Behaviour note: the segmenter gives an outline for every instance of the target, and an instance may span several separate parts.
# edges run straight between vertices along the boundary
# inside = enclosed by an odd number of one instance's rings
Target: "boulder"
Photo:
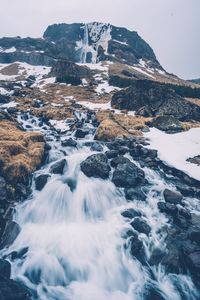
[[[80,166],[82,171],[86,176],[90,177],[94,177],[99,178],[106,179],[109,177],[110,167],[108,163],[108,159],[106,156],[106,155],[100,153],[98,154],[94,154],[90,156],[85,160],[82,162]]]
[[[79,138],[83,138],[90,133],[88,132],[90,131],[83,129],[77,129],[75,133],[75,137]]]
[[[135,187],[137,188],[125,188],[124,190],[126,199],[130,201],[135,201],[133,200],[141,201],[145,201],[147,197],[146,196],[143,191],[142,191],[140,187]]]
[[[183,197],[181,194],[182,193],[177,192],[167,189],[165,189],[163,193],[165,201],[172,204],[181,204]]]
[[[135,210],[136,209],[131,208],[124,210],[121,214],[124,218],[133,219],[135,217],[139,217],[137,216],[141,217],[141,213],[140,212]]]
[[[118,151],[116,150],[109,150],[111,151],[106,151],[106,153],[105,153],[108,159],[110,159],[114,158],[118,156]]]
[[[155,118],[150,122],[148,122],[148,125],[154,127],[155,127],[163,131],[169,132],[170,133],[179,132],[183,130],[182,124],[181,123],[178,119],[173,116],[169,115],[162,115],[164,116],[159,116]]]
[[[134,229],[140,233],[145,233],[143,234],[149,235],[150,231],[151,233],[151,228],[145,221],[138,217],[136,217],[131,223],[131,225]]]
[[[67,163],[65,159],[61,159],[63,160],[60,160],[52,164],[50,168],[50,172],[54,174],[63,174],[64,169],[67,165]]]
[[[42,175],[37,175],[39,176],[35,177],[35,184],[36,190],[41,191],[46,184],[48,180],[48,178],[51,176],[48,174],[40,174]]]
[[[113,183],[118,187],[123,187],[128,188],[135,187],[145,182],[145,176],[144,171],[137,167],[135,164],[128,160],[126,163],[122,164],[118,164],[115,170],[114,171],[112,179]]]
[[[7,195],[6,188],[6,182],[4,178],[2,177],[0,177],[0,204],[1,202],[3,205],[6,200],[6,193]]]
[[[110,162],[112,167],[115,167],[113,168],[117,167],[117,165],[121,164],[125,164],[130,162],[131,161],[127,158],[121,155],[118,156],[111,160],[111,162]]]
[[[31,299],[31,295],[27,288],[23,285],[22,284],[11,279],[6,279],[2,277],[0,279],[0,299],[5,300],[27,300]]]
[[[62,146],[67,147],[76,147],[77,145],[77,143],[74,139],[70,138],[68,139],[66,139],[61,142]]]
[[[6,224],[3,234],[1,238],[0,248],[2,248],[10,246],[12,244],[19,234],[21,230],[19,225],[16,222],[12,221],[9,220]]]

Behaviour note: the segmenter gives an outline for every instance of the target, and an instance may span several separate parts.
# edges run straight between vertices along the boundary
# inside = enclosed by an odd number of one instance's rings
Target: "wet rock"
[[[90,133],[88,132],[90,131],[83,129],[77,129],[75,133],[75,137],[79,138],[83,138]]]
[[[125,188],[124,190],[126,199],[128,200],[135,201],[133,200],[141,201],[145,201],[147,197],[146,196],[143,191],[142,191],[140,187],[136,187],[138,188]]]
[[[150,231],[151,233],[151,228],[145,221],[138,217],[136,217],[131,223],[131,225],[134,229],[140,233],[145,233],[143,234],[149,235]]]
[[[11,252],[10,256],[11,254],[11,259],[13,260],[18,259],[22,259],[27,253],[29,248],[27,247],[25,247],[19,250],[20,251],[15,251]]]
[[[149,261],[148,259],[148,263],[152,266],[154,265],[158,265],[162,260],[165,254],[165,252],[158,248],[156,248],[152,251]]]
[[[190,268],[191,271],[200,278],[200,251],[195,251],[197,252],[194,252],[188,255],[188,264]]]
[[[142,256],[144,255],[143,250],[144,250],[143,248],[143,244],[141,240],[139,240],[137,234],[136,235],[133,231],[129,240],[130,254],[134,257],[135,257],[140,260],[141,260]]]
[[[11,279],[6,279],[2,277],[0,277],[0,299],[5,300],[27,300],[31,299],[31,297],[30,293],[26,287],[20,283],[17,282]]]
[[[168,202],[172,204],[180,204],[183,198],[183,196],[178,192],[172,191],[168,189],[165,189],[163,194],[166,202]]]
[[[174,204],[162,202],[158,202],[157,207],[158,205],[158,209],[161,211],[159,212],[166,213],[173,216],[177,214],[178,209],[177,208]]]
[[[7,278],[9,279],[11,275],[11,267],[10,263],[6,260],[0,259],[0,276],[5,277],[3,278]]]
[[[131,161],[129,159],[121,155],[111,160],[111,162],[110,162],[112,167],[117,167],[118,164],[123,164],[128,163]]]
[[[127,209],[120,214],[125,218],[132,219],[135,217],[141,217],[141,213],[140,212],[135,210],[136,209],[130,208],[128,209]]]
[[[52,164],[50,168],[50,172],[54,174],[63,174],[64,168],[66,167],[67,163],[65,159],[63,159],[61,160],[56,162]]]
[[[19,234],[21,229],[20,228],[20,227],[16,222],[12,221],[9,220],[6,225],[2,236],[1,239],[0,249],[1,248],[2,248],[10,246],[12,244]]]
[[[124,146],[122,146],[118,148],[118,151],[120,155],[123,155],[129,152],[129,148]]]
[[[96,142],[92,144],[90,149],[93,151],[95,151],[99,152],[103,151],[103,148],[101,144]]]
[[[106,155],[100,153],[98,154],[94,154],[90,156],[85,160],[81,163],[81,169],[84,174],[89,177],[95,177],[105,179],[107,179],[109,175],[110,170],[110,166],[108,164],[108,160],[106,156]]]
[[[48,174],[40,174],[42,175],[37,175],[39,176],[35,177],[35,184],[36,190],[41,191],[46,184],[48,180],[48,178],[51,176]]]
[[[145,300],[166,300],[166,297],[162,296],[160,290],[159,292],[159,288],[155,287],[156,288],[149,286],[144,293],[143,298]]]
[[[109,159],[110,159],[114,158],[118,156],[118,151],[116,150],[109,150],[111,151],[106,151],[106,153],[105,153],[108,158]]]
[[[155,127],[163,131],[170,132],[170,133],[179,132],[183,130],[182,125],[180,121],[174,117],[169,115],[170,116],[165,115],[163,116],[159,116],[154,119],[150,122],[147,124],[153,127]]]
[[[144,183],[145,177],[144,171],[138,168],[135,164],[128,160],[126,163],[122,164],[118,164],[115,170],[114,171],[112,179],[113,183],[118,187],[126,187],[128,188],[135,187],[143,183]]]
[[[76,147],[77,145],[77,143],[74,139],[70,138],[68,139],[66,139],[61,142],[62,146],[69,147]]]

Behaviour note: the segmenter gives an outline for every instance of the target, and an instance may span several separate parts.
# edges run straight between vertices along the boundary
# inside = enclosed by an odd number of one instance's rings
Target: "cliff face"
[[[52,65],[55,59],[59,58],[69,60],[73,62],[92,63],[96,63],[100,61],[107,60],[117,62],[126,63],[130,65],[139,63],[140,59],[145,60],[149,65],[157,68],[161,68],[151,47],[134,31],[130,31],[124,28],[117,27],[107,24],[94,22],[94,23],[85,24],[81,23],[70,24],[57,24],[49,26],[44,33],[43,38],[38,39],[17,37],[13,38],[4,38],[0,39],[0,63],[11,63],[17,61],[26,62],[35,65]]]

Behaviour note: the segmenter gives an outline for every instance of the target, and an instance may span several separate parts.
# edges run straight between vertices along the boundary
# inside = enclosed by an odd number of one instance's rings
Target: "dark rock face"
[[[37,190],[41,191],[46,184],[48,180],[48,178],[51,176],[48,174],[42,174],[38,176],[35,178],[35,186]]]
[[[79,85],[82,83],[82,79],[91,76],[91,72],[89,68],[77,65],[77,64],[64,60],[57,60],[52,69],[51,75],[55,77],[57,82],[70,84],[75,85]]]
[[[164,197],[166,202],[168,202],[172,204],[180,204],[183,198],[183,196],[178,192],[172,191],[168,189],[165,189],[163,193]]]
[[[174,117],[182,121],[195,120],[200,121],[200,107],[194,104],[189,102],[180,96],[163,84],[155,82],[144,80],[135,80],[129,88],[125,89],[114,94],[111,103],[112,107],[120,109],[125,109],[134,111],[138,114],[144,116],[148,116],[169,115]]]
[[[134,164],[132,162],[128,160],[128,162],[123,164],[118,164],[113,174],[112,180],[115,185],[119,187],[124,187],[128,188],[135,187],[143,183],[145,178],[145,173]]]
[[[55,164],[52,164],[50,168],[50,172],[54,174],[63,174],[64,169],[67,164],[66,160],[64,159],[63,159],[59,161],[54,163]]]
[[[90,177],[94,177],[98,178],[107,179],[109,175],[110,170],[110,166],[108,164],[108,160],[106,156],[106,155],[100,153],[98,154],[94,154],[90,156],[85,160],[82,162],[80,166],[82,171],[86,176]]]
[[[153,119],[154,120],[147,125],[149,125],[153,127],[155,127],[163,131],[165,131],[171,133],[178,132],[182,131],[182,127],[180,121],[174,117],[172,116],[166,116],[162,115],[164,116],[158,116],[157,118]]]
[[[187,159],[188,162],[195,164],[199,166],[200,166],[200,155],[199,155],[197,156],[196,156],[192,158]]]
[[[76,62],[81,60],[89,63],[93,61],[92,52],[96,51],[97,55],[97,61],[106,60],[125,61],[130,64],[137,63],[141,57],[142,58],[149,60],[156,66],[160,67],[158,62],[152,49],[136,32],[106,24],[94,22],[89,24],[57,24],[49,26],[45,32],[44,35],[45,40],[52,41],[59,45],[60,54],[62,57],[70,60]],[[88,50],[84,54],[83,51],[77,47],[77,42],[84,44],[84,37],[88,34]],[[107,49],[104,48],[103,42],[105,38],[102,36],[105,36],[109,40]],[[94,31],[96,35],[93,34]]]
[[[151,228],[145,221],[138,217],[137,217],[131,222],[131,226],[140,233],[145,233],[143,234],[149,235],[150,231],[151,233]]]
[[[10,102],[11,100],[11,98],[9,96],[3,95],[0,94],[0,104],[5,104]]]

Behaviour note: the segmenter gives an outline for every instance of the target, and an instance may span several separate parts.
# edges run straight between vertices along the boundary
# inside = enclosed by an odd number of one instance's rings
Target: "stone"
[[[81,129],[77,129],[75,133],[75,137],[79,138],[83,138],[90,133],[88,132],[90,131],[83,129],[85,130]]]
[[[108,163],[108,159],[106,156],[106,155],[100,153],[98,154],[94,154],[90,156],[85,160],[82,162],[80,166],[82,171],[86,176],[90,177],[94,177],[99,178],[106,179],[109,177],[110,167]]]
[[[143,183],[144,183],[145,177],[144,171],[137,167],[135,164],[128,160],[126,163],[122,164],[118,164],[113,174],[112,181],[117,187],[124,187],[128,188],[135,187]]]
[[[9,220],[6,224],[3,234],[1,238],[1,241],[0,248],[2,248],[10,246],[12,244],[19,234],[21,230],[19,225],[16,222],[12,221]]]
[[[141,217],[141,213],[140,212],[133,209],[134,208],[131,208],[127,209],[120,214],[125,218],[132,219],[135,217],[139,217],[137,216]]]
[[[77,147],[77,143],[74,139],[70,138],[68,139],[66,139],[61,142],[62,146],[67,147]]]
[[[42,175],[37,175],[39,176],[35,177],[35,184],[36,190],[41,191],[46,184],[48,180],[48,178],[51,176],[48,174],[40,174]]]
[[[6,182],[4,178],[2,177],[0,177],[0,203],[1,203],[3,204],[6,200],[6,193],[7,195],[6,186]]]
[[[0,299],[5,300],[29,300],[31,299],[31,295],[28,289],[23,285],[22,284],[11,279],[6,279],[2,277],[0,279]]]
[[[106,151],[105,153],[108,158],[109,159],[110,159],[114,158],[118,156],[118,151],[116,150],[109,150],[111,151]]]
[[[131,161],[129,159],[121,155],[119,155],[119,156],[111,160],[111,162],[110,162],[112,167],[117,167],[118,164],[123,164],[128,163]]]
[[[63,174],[64,169],[67,165],[67,163],[65,159],[62,159],[52,164],[50,168],[50,172],[54,174]]]
[[[135,187],[137,188],[125,188],[124,190],[126,199],[130,201],[135,201],[133,200],[140,201],[145,201],[147,197],[141,189],[140,187]]]
[[[163,116],[159,116],[155,118],[150,122],[147,124],[150,126],[158,128],[160,130],[165,131],[170,133],[179,132],[183,131],[183,128],[181,123],[178,119],[173,116],[169,115],[165,115]]]
[[[180,204],[183,198],[183,195],[182,197],[181,193],[169,190],[170,189],[165,189],[163,193],[165,201],[176,205],[176,204]]]
[[[151,233],[151,228],[145,221],[138,217],[136,217],[131,223],[131,225],[134,229],[140,233],[145,233],[143,234],[149,235],[150,231]]]

